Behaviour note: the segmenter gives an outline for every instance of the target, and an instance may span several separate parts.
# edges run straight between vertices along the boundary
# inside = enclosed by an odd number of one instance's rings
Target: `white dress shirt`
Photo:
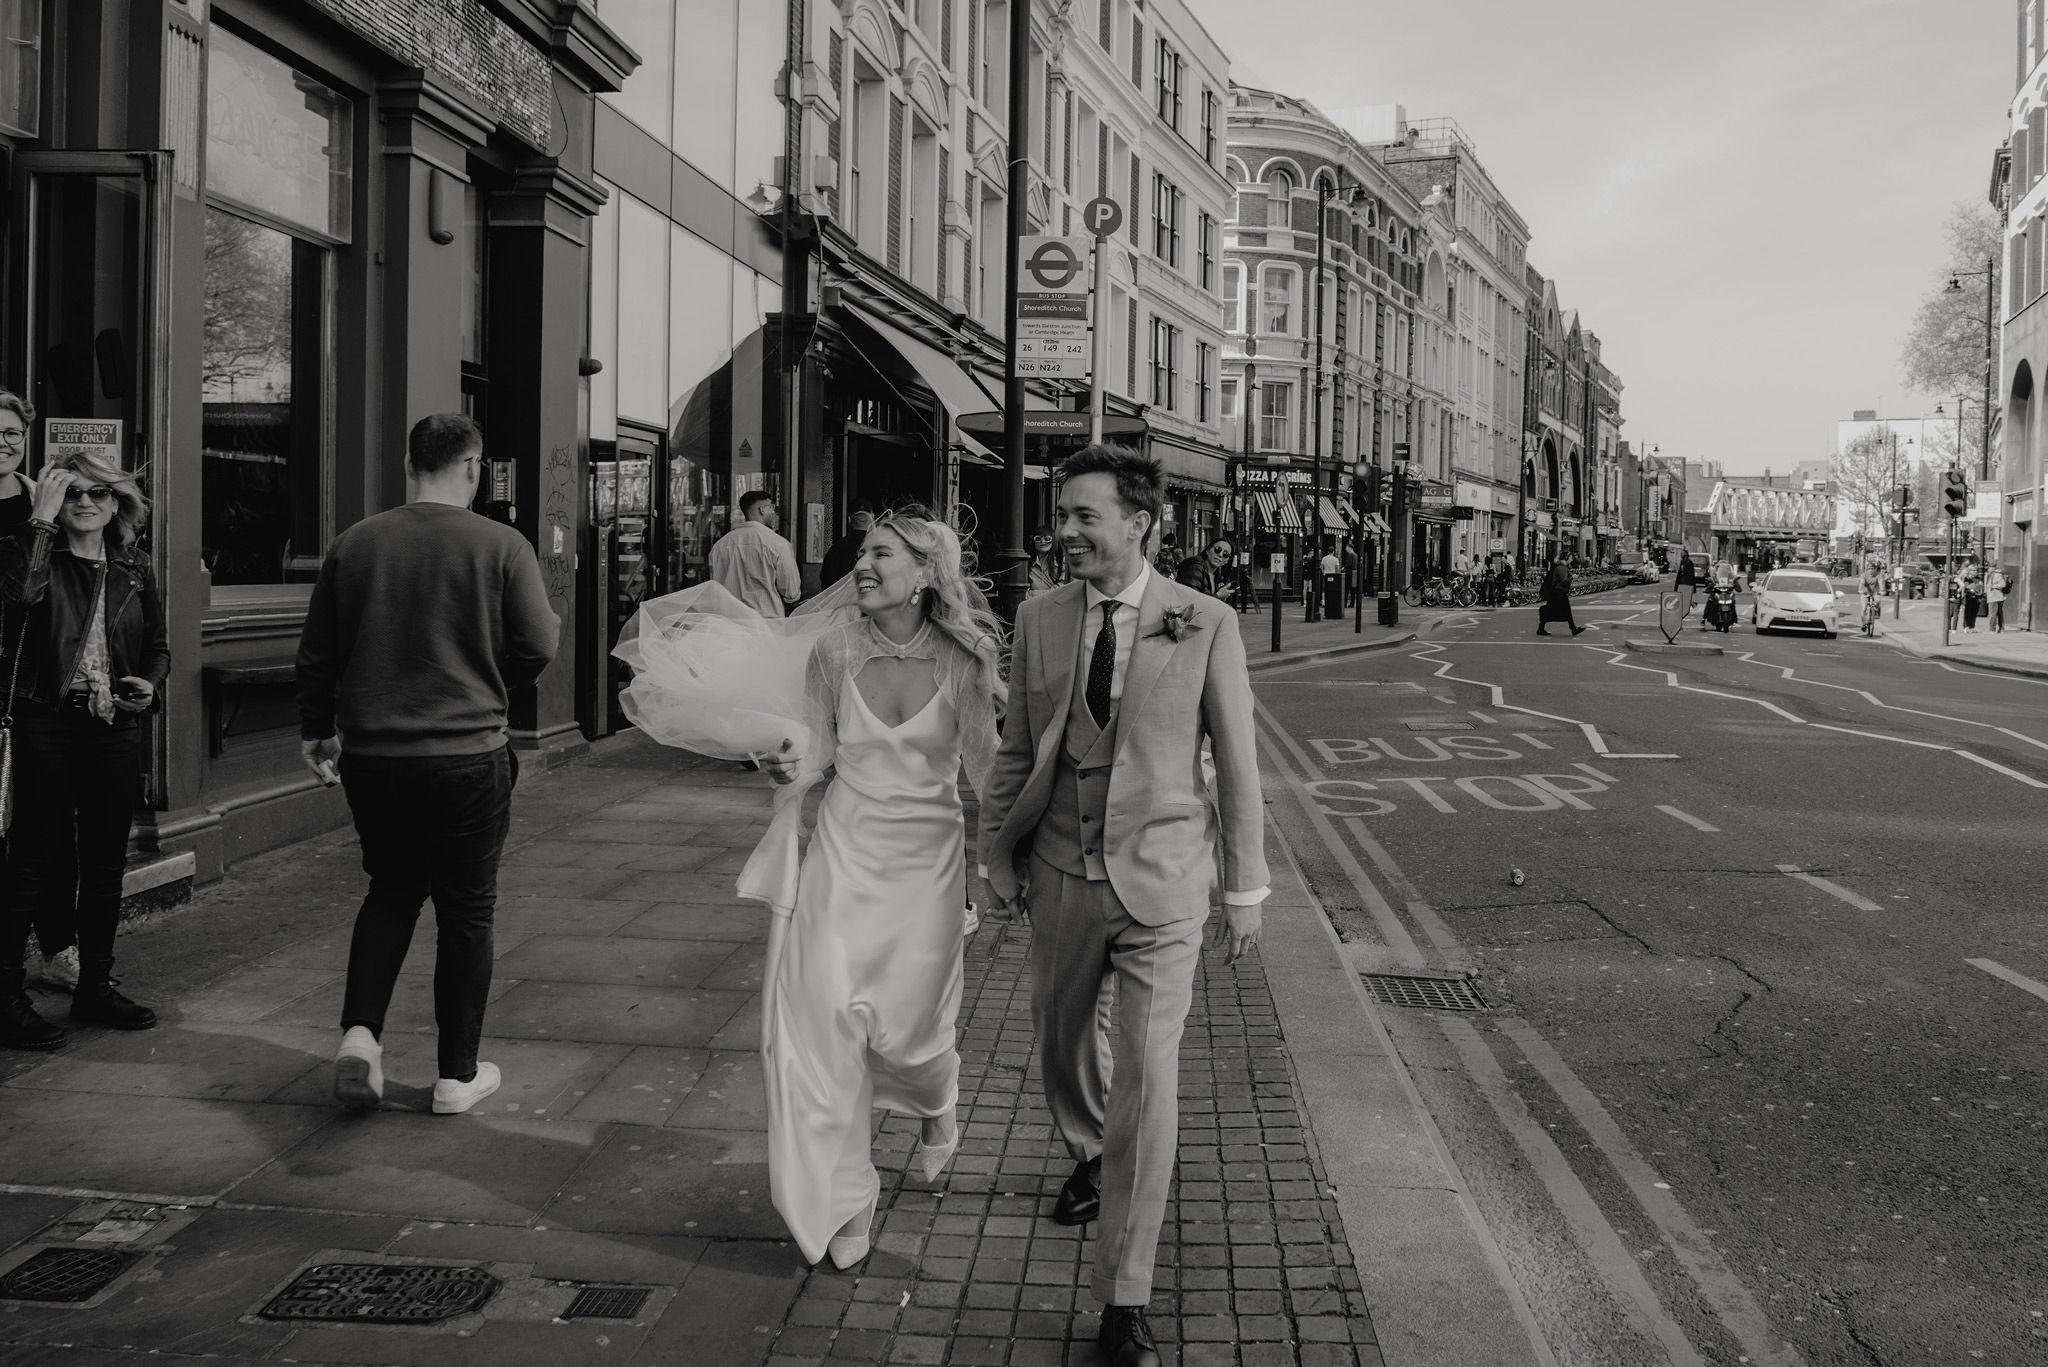
[[[1116,657],[1111,689],[1112,704],[1120,703],[1129,662],[1138,633],[1139,611],[1153,572],[1148,564],[1132,582],[1113,598],[1117,605],[1111,619],[1116,636]],[[1083,633],[1083,656],[1089,655],[1101,626],[1101,604],[1113,600],[1090,583],[1085,592],[1087,611]],[[1221,892],[1225,905],[1258,906],[1271,894],[1268,886],[1250,890]]]
[[[1131,655],[1137,637],[1140,608],[1153,572],[1149,565],[1144,565],[1137,576],[1114,599],[1118,605],[1111,617],[1116,637],[1115,667],[1110,692],[1112,705],[1120,701]],[[1101,604],[1112,600],[1089,583],[1085,595],[1087,609],[1083,631],[1083,659],[1091,657],[1101,626]]]

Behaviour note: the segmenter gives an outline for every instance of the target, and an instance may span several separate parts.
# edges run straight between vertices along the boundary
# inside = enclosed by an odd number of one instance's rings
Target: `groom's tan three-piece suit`
[[[1103,1304],[1141,1305],[1147,1302],[1177,1142],[1178,1058],[1220,850],[1225,901],[1255,906],[1267,884],[1251,693],[1237,620],[1228,606],[1147,570],[1109,611],[1116,649],[1107,722],[1099,722],[1086,696],[1105,616],[1103,596],[1079,580],[1025,603],[1018,614],[1004,735],[983,800],[981,861],[997,893],[1014,901],[1021,885],[1032,923],[1033,1010],[1049,1107],[1066,1146],[1078,1162],[1101,1156],[1101,1197],[1093,1291]],[[1117,977],[1119,1039],[1112,1068],[1097,1010],[1110,974]],[[1213,798],[1202,765],[1205,739],[1214,755]]]

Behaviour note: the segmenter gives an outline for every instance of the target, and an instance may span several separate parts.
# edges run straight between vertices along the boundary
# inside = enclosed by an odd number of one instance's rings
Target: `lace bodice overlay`
[[[977,796],[981,795],[997,745],[995,692],[991,663],[967,651],[928,621],[908,643],[898,644],[886,638],[867,618],[828,631],[814,645],[808,663],[806,690],[811,731],[808,762],[820,775],[831,768],[837,745],[837,714],[843,691],[870,660],[880,657],[931,661],[936,683],[958,719],[962,769]]]

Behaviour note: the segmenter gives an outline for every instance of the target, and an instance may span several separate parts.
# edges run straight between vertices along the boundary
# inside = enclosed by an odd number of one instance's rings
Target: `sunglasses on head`
[[[115,489],[102,483],[89,486],[74,485],[67,492],[66,497],[67,501],[77,501],[80,494],[96,503],[109,503],[115,500]]]

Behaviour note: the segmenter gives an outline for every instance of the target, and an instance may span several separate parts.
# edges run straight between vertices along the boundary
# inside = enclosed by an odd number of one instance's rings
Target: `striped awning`
[[[1377,513],[1367,513],[1364,519],[1365,530],[1369,535],[1378,536],[1384,536],[1391,534],[1391,529],[1384,517]]]
[[[1350,532],[1352,525],[1349,509],[1344,507],[1327,495],[1321,495],[1318,500],[1318,504],[1324,529],[1346,534]]]
[[[1300,533],[1306,531],[1291,495],[1270,489],[1253,489],[1248,491],[1268,530],[1285,533]]]

